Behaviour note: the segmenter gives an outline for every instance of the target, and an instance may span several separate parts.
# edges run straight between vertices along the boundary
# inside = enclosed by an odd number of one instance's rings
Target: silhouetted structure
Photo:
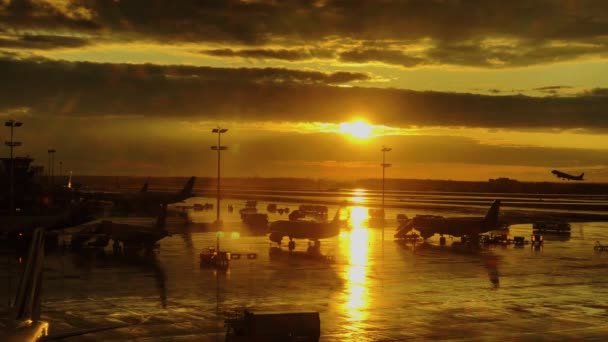
[[[283,237],[289,237],[289,242],[288,246],[289,250],[295,250],[295,243],[292,239],[308,239],[314,241],[335,236],[339,234],[340,227],[339,216],[341,207],[339,207],[332,221],[328,222],[322,222],[307,220],[281,220],[270,223],[270,233],[269,237],[270,241],[274,242],[280,245]]]
[[[582,181],[584,180],[584,173],[582,173],[578,176],[576,176],[557,170],[553,170],[550,172],[556,176],[556,177],[567,180]]]
[[[395,235],[396,239],[406,238],[412,229],[419,231],[422,238],[427,239],[436,234],[442,235],[441,241],[444,245],[445,241],[444,235],[448,235],[456,237],[462,237],[466,236],[470,239],[478,239],[479,234],[494,230],[499,229],[500,200],[495,200],[493,204],[488,211],[485,217],[447,217],[431,215],[418,215],[400,225],[399,230]]]
[[[390,178],[385,180],[386,193],[389,194],[394,191],[459,192],[464,196],[468,193],[521,193],[544,194],[576,194],[605,195],[608,191],[608,183],[556,182],[524,182],[507,178],[501,178],[485,181],[468,181],[417,179],[406,179]],[[232,197],[232,192],[280,190],[318,190],[318,180],[310,178],[300,178],[222,177],[222,195],[226,198]],[[188,177],[147,177],[125,176],[95,176],[75,175],[73,179],[91,189],[108,190],[139,190],[146,178],[155,183],[155,188],[165,191],[170,191],[180,188]],[[323,194],[344,189],[362,188],[370,190],[381,190],[381,178],[349,181],[323,180],[324,188],[318,191]],[[213,177],[202,177],[197,180],[196,193],[205,196],[214,196],[217,188],[217,179]]]
[[[34,159],[27,157],[16,157],[14,158],[0,158],[1,163],[0,174],[0,199],[2,208],[14,207],[22,208],[33,202],[37,202],[42,190],[40,186],[34,181],[36,176],[41,175],[43,171],[43,167],[39,166],[30,166]],[[12,169],[13,174],[12,178],[13,187],[10,186],[11,180],[10,174]],[[9,205],[13,196],[13,206]]]

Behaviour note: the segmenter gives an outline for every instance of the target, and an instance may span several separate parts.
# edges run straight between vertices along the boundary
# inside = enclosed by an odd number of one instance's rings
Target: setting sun
[[[372,126],[364,121],[360,120],[350,122],[344,122],[340,124],[339,133],[347,134],[355,138],[362,139],[366,139],[370,137],[372,133]]]

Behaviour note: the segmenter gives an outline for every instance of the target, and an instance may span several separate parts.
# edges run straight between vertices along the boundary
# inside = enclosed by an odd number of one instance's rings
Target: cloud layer
[[[219,122],[232,124],[227,169],[274,175],[307,172],[344,167],[367,174],[377,172],[378,140],[359,145],[340,135],[297,128],[333,124],[362,117],[393,132],[410,127],[426,127],[409,132],[462,131],[444,127],[456,127],[481,141],[437,134],[433,136],[384,136],[380,139],[395,149],[391,156],[395,166],[418,162],[424,175],[426,165],[482,165],[499,168],[600,167],[608,164],[603,150],[589,142],[602,137],[575,133],[608,133],[608,85],[600,76],[605,67],[594,61],[608,57],[608,2],[600,0],[477,1],[457,0],[392,0],[358,1],[328,0],[228,0],[224,1],[166,0],[0,0],[0,116],[22,119],[27,124],[18,132],[26,150],[35,149],[43,161],[49,144],[64,152],[66,165],[72,163],[88,173],[109,172],[151,174],[200,174],[215,155],[199,155],[201,143],[207,147],[208,129],[184,129]],[[482,128],[488,138],[492,129],[505,129],[510,133],[489,137],[490,146],[465,128]],[[389,88],[373,88],[369,85],[455,90],[460,92],[420,91]],[[296,127],[292,131],[255,130],[255,125]],[[573,145],[551,143],[551,139],[563,139],[566,129]],[[149,64],[95,63],[90,61],[122,62],[143,61]],[[528,136],[517,141],[511,133]],[[450,169],[441,177],[452,177]],[[517,95],[521,92],[539,97]]]
[[[330,73],[274,68],[244,68],[236,69],[186,66],[164,66],[148,64],[105,64],[34,59],[17,60],[6,57],[0,59],[0,72],[5,76],[0,79],[0,109],[5,111],[15,108],[27,108],[35,115],[108,116],[151,116],[243,121],[341,122],[350,120],[353,116],[362,115],[375,123],[394,127],[431,126],[536,129],[580,129],[605,132],[608,128],[608,92],[604,89],[595,89],[575,96],[561,97],[494,96],[463,93],[422,92],[406,90],[334,86],[344,83],[369,79],[367,74],[343,72]]]
[[[151,2],[147,0],[113,1],[98,0],[84,1],[7,0],[0,4],[0,28],[15,41],[23,40],[24,32],[55,32],[60,35],[81,34],[113,39],[118,42],[156,41],[166,44],[197,43],[215,43],[219,48],[202,50],[206,54],[223,57],[240,57],[291,61],[318,58],[325,58],[355,63],[377,62],[405,67],[428,65],[459,65],[489,68],[515,67],[572,60],[580,58],[604,58],[608,53],[608,2],[600,0],[476,1],[451,0],[447,1],[418,0],[344,1],[337,0],[295,1],[234,0],[203,2],[192,0]]]

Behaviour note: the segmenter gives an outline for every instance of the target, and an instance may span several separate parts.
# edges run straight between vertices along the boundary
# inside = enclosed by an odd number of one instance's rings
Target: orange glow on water
[[[353,228],[350,232],[344,233],[340,235],[340,239],[342,250],[347,251],[348,265],[345,271],[346,287],[347,287],[344,305],[344,312],[349,316],[349,320],[353,322],[360,322],[368,318],[369,296],[367,273],[369,248],[369,232],[365,224],[368,216],[366,207],[357,206],[350,208],[350,222]]]
[[[353,228],[353,230],[360,229],[368,230],[366,226],[365,227],[365,222],[369,217],[367,208],[360,206],[354,206],[349,208],[350,216],[350,224]]]

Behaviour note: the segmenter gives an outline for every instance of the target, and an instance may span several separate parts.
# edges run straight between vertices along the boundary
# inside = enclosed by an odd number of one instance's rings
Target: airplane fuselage
[[[557,177],[561,179],[579,181],[583,181],[584,173],[578,176],[571,175],[567,173],[557,170],[552,170],[551,173],[555,175]]]
[[[269,239],[272,241],[280,244],[282,238],[286,236],[292,239],[303,239],[316,240],[333,237],[339,234],[340,226],[339,216],[340,208],[339,208],[331,222],[322,222],[303,220],[281,220],[271,223],[269,228],[270,232]]]
[[[420,233],[421,237],[428,238],[435,234],[444,235],[448,235],[456,237],[460,237],[466,235],[477,235],[497,228],[486,224],[483,217],[462,217],[440,218],[425,218],[413,217],[413,225]]]
[[[272,237],[276,237],[280,240],[284,236],[297,239],[306,239],[315,240],[333,237],[339,233],[339,222],[319,222],[299,220],[290,221],[282,220],[274,222],[270,225],[271,239],[276,242]]]
[[[94,199],[99,200],[111,201],[119,208],[124,210],[131,211],[153,213],[157,211],[159,206],[165,204],[170,204],[180,202],[193,196],[192,190],[195,181],[195,177],[191,177],[180,192],[175,193],[165,192],[153,192],[147,191],[147,187],[145,184],[141,191],[133,193],[113,193],[101,192],[88,194],[88,196]]]
[[[409,230],[414,229],[421,233],[419,235],[425,239],[429,238],[435,234],[444,235],[448,235],[456,237],[469,236],[473,237],[486,232],[499,229],[499,222],[500,200],[495,200],[485,217],[447,217],[431,215],[418,215],[402,225],[399,230],[395,235],[396,238],[405,238]]]
[[[169,234],[166,231],[157,227],[151,226],[144,226],[125,224],[116,223],[108,221],[102,221],[100,225],[101,227],[101,231],[106,234],[112,239],[124,242],[132,242],[155,243]]]

